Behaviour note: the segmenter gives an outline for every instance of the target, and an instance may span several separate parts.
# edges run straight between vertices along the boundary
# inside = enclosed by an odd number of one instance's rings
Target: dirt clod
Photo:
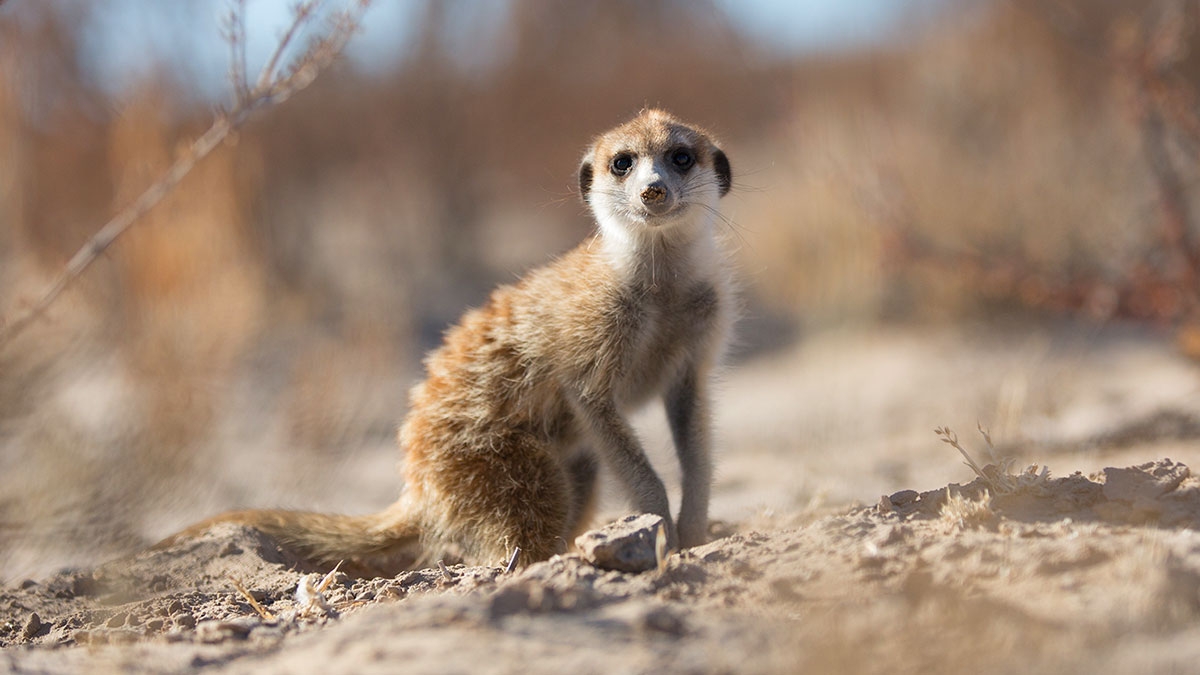
[[[1177,488],[1191,473],[1188,467],[1166,458],[1132,467],[1122,468],[1108,468],[1104,469],[1105,482],[1103,490],[1106,498],[1135,503],[1141,502],[1144,509],[1146,500],[1153,500]]]

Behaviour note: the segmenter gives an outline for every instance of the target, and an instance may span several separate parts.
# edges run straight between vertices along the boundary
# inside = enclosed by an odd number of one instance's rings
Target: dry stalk
[[[320,583],[318,584],[317,589],[319,592],[324,593],[332,583],[344,560],[338,562],[333,569],[325,575]]]
[[[292,22],[261,71],[254,87],[249,88],[244,53],[244,0],[233,0],[229,14],[224,22],[224,36],[231,48],[231,81],[234,91],[234,103],[228,111],[218,111],[209,129],[195,139],[164,173],[135,200],[111,218],[77,251],[38,299],[8,320],[0,319],[0,349],[40,318],[66,289],[76,282],[88,267],[137,221],[164,198],[206,157],[225,139],[258,112],[276,106],[312,83],[318,74],[334,61],[360,26],[362,16],[373,0],[350,0],[348,7],[331,15],[327,32],[313,40],[306,51],[281,72],[279,68],[281,58],[294,38],[314,20],[320,0],[308,0],[295,5]]]
[[[965,460],[965,464],[969,467],[980,477],[989,480],[983,470],[959,442],[957,434],[947,427],[937,427],[934,431],[941,441],[953,447],[958,450]]]
[[[254,610],[266,621],[276,621],[275,615],[265,608],[256,600],[236,577],[230,576],[229,578],[235,588],[247,601]]]
[[[984,440],[991,463],[981,467],[967,450],[960,444],[956,433],[947,427],[938,427],[934,431],[941,441],[955,448],[965,459],[965,463],[977,476],[985,481],[995,494],[1012,494],[1026,489],[1042,487],[1049,478],[1049,468],[1044,466],[1031,465],[1019,474],[1010,473],[1015,460],[1011,457],[997,457],[989,432],[978,423],[977,428]]]

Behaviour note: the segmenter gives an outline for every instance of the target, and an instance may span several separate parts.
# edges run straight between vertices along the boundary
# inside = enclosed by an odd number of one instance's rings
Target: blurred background
[[[482,303],[489,289],[576,245],[593,227],[575,188],[576,163],[592,136],[652,105],[712,129],[732,160],[736,188],[724,201],[727,240],[743,286],[745,313],[718,413],[723,439],[717,515],[876,499],[879,493],[965,475],[952,460],[922,474],[925,458],[946,457],[929,430],[951,418],[966,431],[983,419],[1013,448],[1032,439],[1098,438],[1113,409],[1170,415],[1172,439],[1191,438],[1197,378],[1187,354],[1200,354],[1198,163],[1200,159],[1200,7],[1195,2],[1094,0],[749,0],[465,1],[377,0],[345,58],[310,88],[244,127],[99,260],[46,317],[0,351],[0,579],[14,580],[137,550],[193,520],[233,507],[276,506],[360,512],[384,507],[398,491],[394,436],[423,355],[465,308]],[[90,235],[155,179],[231,98],[221,0],[9,0],[0,4],[0,318],[26,307]],[[250,0],[246,49],[253,74],[289,22],[289,1]],[[670,476],[666,436],[647,419],[646,439]],[[1087,379],[1099,373],[1138,380],[1132,388]],[[1073,412],[1081,391],[1096,400],[1087,414]]]

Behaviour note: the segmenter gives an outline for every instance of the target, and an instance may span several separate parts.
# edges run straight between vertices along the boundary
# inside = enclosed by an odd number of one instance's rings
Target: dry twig
[[[233,584],[235,588],[248,602],[253,609],[266,621],[276,621],[275,615],[261,605],[250,593],[237,577],[229,576],[230,580]]]
[[[520,547],[515,547],[506,566],[505,573],[512,573],[516,567],[521,551]]]
[[[229,14],[224,22],[224,35],[231,48],[231,79],[234,91],[234,102],[230,110],[218,112],[211,126],[193,142],[169,168],[132,203],[116,214],[81,247],[38,299],[10,320],[0,319],[0,347],[4,346],[43,315],[61,294],[76,281],[91,264],[137,221],[164,198],[208,155],[231,133],[239,128],[256,113],[279,104],[306,87],[340,54],[361,23],[361,17],[373,0],[351,0],[347,8],[330,15],[328,32],[314,39],[307,50],[282,71],[278,70],[282,57],[295,37],[312,23],[322,0],[305,0],[294,7],[292,22],[261,71],[253,88],[249,88],[245,60],[244,0],[233,0]]]

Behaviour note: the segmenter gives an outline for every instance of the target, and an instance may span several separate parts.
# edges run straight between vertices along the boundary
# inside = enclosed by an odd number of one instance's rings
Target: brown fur
[[[219,516],[173,537],[170,542],[219,521],[243,522],[255,526],[316,563],[328,565],[347,557],[364,571],[391,572],[445,556],[496,564],[518,545],[524,565],[566,550],[567,541],[585,527],[592,510],[597,456],[615,473],[637,510],[661,514],[668,521],[671,544],[695,545],[705,538],[711,465],[708,458],[706,385],[730,317],[728,283],[719,258],[711,256],[716,197],[728,189],[728,162],[705,133],[653,109],[598,138],[586,156],[584,193],[601,223],[601,232],[549,265],[530,272],[518,283],[497,288],[483,307],[469,311],[426,360],[427,379],[411,391],[411,409],[400,432],[406,487],[399,501],[380,515],[349,517],[279,511],[241,511]],[[624,416],[656,395],[663,398],[684,472],[683,502],[677,529],[669,511],[665,491]],[[668,163],[658,167],[663,186],[685,206],[668,221],[627,222],[608,205],[642,189],[607,169],[613,155],[634,152],[648,173],[653,157]],[[669,169],[670,158],[684,145],[696,156],[690,172]],[[631,240],[610,234],[613,227],[629,229]],[[723,177],[713,169],[724,161]]]

